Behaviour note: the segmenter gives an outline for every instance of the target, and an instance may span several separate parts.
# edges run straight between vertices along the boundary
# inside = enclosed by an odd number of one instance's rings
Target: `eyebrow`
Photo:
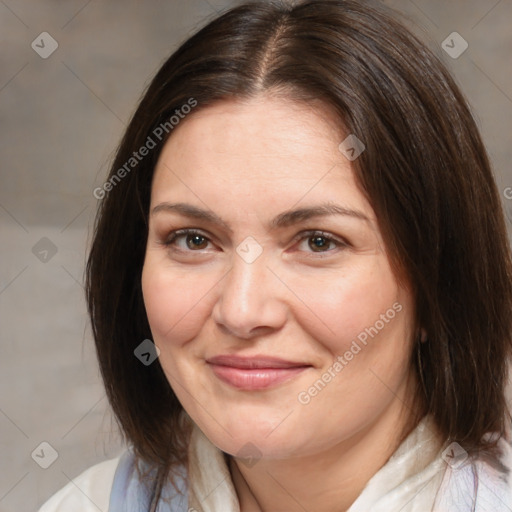
[[[327,203],[309,207],[286,211],[278,215],[270,222],[268,227],[271,230],[288,227],[310,219],[335,215],[347,216],[361,220],[370,223],[369,218],[362,212],[331,203]],[[231,226],[216,214],[210,210],[206,210],[186,203],[175,203],[163,202],[152,208],[151,215],[154,215],[162,211],[181,214],[183,216],[223,226],[231,233],[233,233]]]

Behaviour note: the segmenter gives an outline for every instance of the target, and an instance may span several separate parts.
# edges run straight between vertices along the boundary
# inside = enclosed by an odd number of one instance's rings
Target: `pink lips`
[[[288,361],[277,358],[273,358],[262,356],[248,357],[244,357],[229,355],[222,355],[207,359],[207,363],[211,366],[213,372],[219,379],[228,384],[239,389],[248,390],[259,390],[268,388],[284,382],[296,376],[311,366],[307,364]]]

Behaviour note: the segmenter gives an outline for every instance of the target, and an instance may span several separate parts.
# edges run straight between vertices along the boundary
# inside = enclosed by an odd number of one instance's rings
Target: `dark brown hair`
[[[374,2],[347,0],[309,0],[292,3],[253,2],[227,11],[185,42],[162,66],[148,88],[127,129],[110,172],[111,179],[159,127],[192,98],[197,102],[196,111],[223,99],[248,98],[263,92],[303,102],[321,101],[339,116],[340,127],[362,140],[367,148],[353,164],[359,185],[373,207],[396,275],[406,277],[415,297],[417,326],[426,329],[428,342],[416,344],[412,361],[420,380],[419,398],[424,410],[432,414],[442,434],[472,451],[485,447],[482,435],[489,431],[504,432],[508,413],[504,392],[511,349],[512,296],[510,256],[502,210],[486,152],[465,99],[440,60],[386,10]],[[148,213],[153,172],[164,141],[165,136],[100,202],[87,269],[87,299],[101,370],[109,399],[125,435],[142,458],[163,468],[185,459],[184,436],[178,418],[182,409],[158,362],[146,367],[134,356],[134,350],[144,339],[152,337],[143,302],[140,282],[148,230]]]

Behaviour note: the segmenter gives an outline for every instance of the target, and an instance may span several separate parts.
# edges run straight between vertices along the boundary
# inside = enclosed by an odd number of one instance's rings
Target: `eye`
[[[207,248],[207,246],[210,242],[209,238],[204,235],[200,232],[194,229],[183,229],[172,232],[163,243],[167,247],[175,246],[178,250],[185,251],[199,251]]]
[[[304,244],[307,243],[307,247],[311,250],[305,252],[322,253],[329,253],[334,251],[335,249],[348,247],[348,244],[342,240],[328,233],[320,231],[308,231],[300,234],[300,242],[299,246],[304,250]]]
[[[317,230],[301,232],[296,238],[299,242],[299,250],[310,254],[315,253],[321,258],[321,254],[331,253],[336,251],[336,249],[342,249],[348,247],[348,243],[329,233]],[[172,248],[182,252],[199,252],[208,249],[208,244],[211,244],[210,239],[199,230],[189,228],[187,229],[182,229],[171,232],[163,243],[165,247]]]

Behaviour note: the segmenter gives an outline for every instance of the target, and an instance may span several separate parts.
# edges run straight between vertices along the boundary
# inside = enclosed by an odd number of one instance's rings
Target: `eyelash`
[[[316,237],[320,237],[325,238],[327,242],[330,242],[336,245],[338,249],[348,248],[349,244],[345,241],[336,237],[329,233],[317,230],[308,230],[300,233],[295,237],[294,242],[308,239]],[[170,248],[175,244],[176,240],[183,236],[184,237],[191,235],[196,235],[201,237],[211,243],[211,240],[204,234],[200,231],[192,228],[187,228],[174,231],[169,234],[165,241],[161,242],[165,247]],[[320,258],[330,256],[334,249],[316,252],[310,251],[314,258]],[[184,252],[199,252],[203,251],[200,249],[196,251],[192,250],[172,249],[174,250]]]

